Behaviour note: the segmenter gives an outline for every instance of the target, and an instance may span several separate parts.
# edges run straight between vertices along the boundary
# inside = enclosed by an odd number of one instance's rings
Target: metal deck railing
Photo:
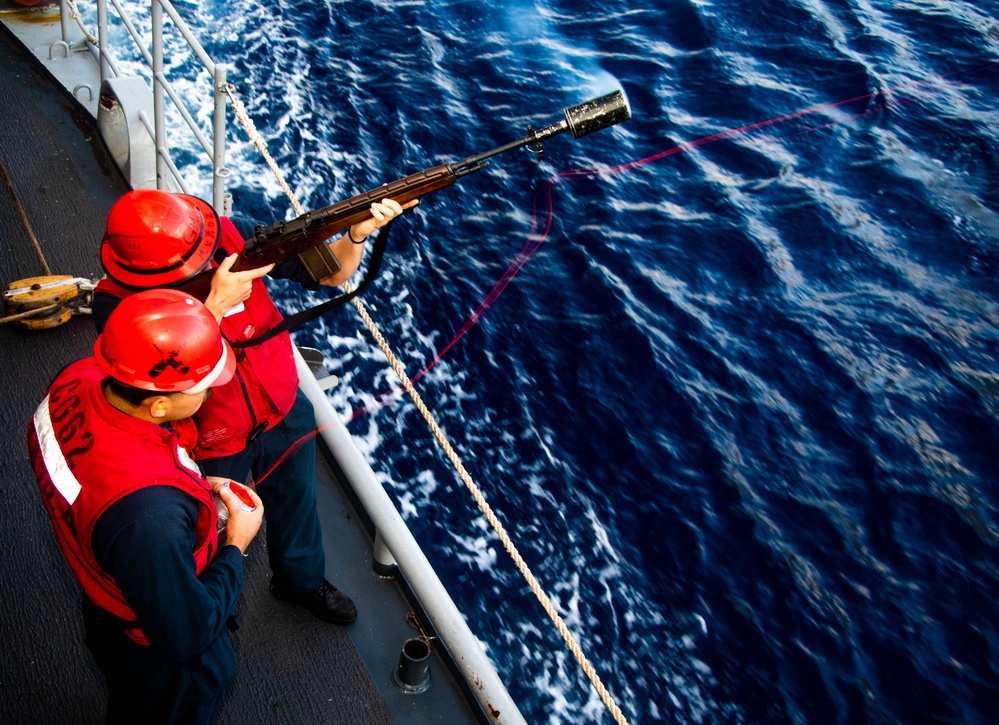
[[[225,165],[225,142],[227,117],[228,65],[214,62],[168,0],[150,0],[149,9],[150,40],[148,44],[137,26],[137,21],[119,0],[111,0],[111,6],[149,70],[153,97],[152,119],[144,110],[138,110],[138,117],[155,148],[156,182],[157,188],[171,188],[171,182],[184,193],[192,193],[171,157],[166,108],[169,100],[205,153],[212,170],[212,205],[221,214],[230,214],[231,198],[226,194],[225,185],[229,172]],[[207,138],[185,102],[166,76],[164,69],[164,33],[167,28],[164,13],[172,23],[173,29],[186,44],[208,73],[212,85],[205,93],[212,98],[213,108],[211,138]],[[96,49],[102,87],[107,80],[124,76],[119,61],[110,50],[109,33],[109,0],[96,0],[98,34],[95,38],[84,28],[87,39]],[[64,42],[68,44],[71,38],[70,29],[73,16],[79,18],[79,11],[74,0],[60,0],[61,25]]]

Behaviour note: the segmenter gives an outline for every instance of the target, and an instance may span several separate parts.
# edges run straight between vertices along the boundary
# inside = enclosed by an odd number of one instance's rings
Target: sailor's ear
[[[163,418],[169,413],[170,407],[170,401],[168,397],[159,395],[144,400],[144,404],[150,417],[158,419]]]

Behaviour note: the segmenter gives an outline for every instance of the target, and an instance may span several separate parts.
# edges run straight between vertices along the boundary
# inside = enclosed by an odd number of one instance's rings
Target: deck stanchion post
[[[372,568],[375,574],[383,578],[394,578],[397,571],[397,566],[396,561],[391,551],[385,543],[378,530],[376,530],[374,539]]]
[[[214,69],[214,85],[213,164],[213,206],[218,213],[223,214],[226,210],[226,202],[225,183],[229,172],[225,165],[225,145],[227,98],[227,65],[222,63],[216,63]],[[231,195],[228,200],[231,208]]]

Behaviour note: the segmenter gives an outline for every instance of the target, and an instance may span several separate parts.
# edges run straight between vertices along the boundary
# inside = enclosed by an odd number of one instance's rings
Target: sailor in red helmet
[[[188,453],[198,437],[191,418],[213,390],[228,383],[235,373],[235,353],[222,338],[216,319],[201,302],[175,290],[152,290],[131,296],[112,314],[95,345],[95,355],[71,364],[58,374],[28,425],[28,450],[59,545],[83,589],[83,612],[88,646],[104,674],[108,688],[107,723],[211,723],[217,712],[224,688],[234,675],[235,655],[226,628],[243,584],[243,554],[262,523],[263,505],[253,492],[254,511],[244,510],[227,479],[205,477]],[[214,489],[230,511],[224,541],[220,543]]]
[[[257,491],[267,506],[267,550],[272,573],[271,591],[276,597],[305,605],[317,616],[335,624],[350,624],[358,616],[354,603],[327,580],[322,533],[316,504],[314,443],[294,446],[315,431],[312,403],[300,392],[290,336],[286,331],[262,343],[238,349],[236,374],[229,384],[220,388],[195,416],[199,438],[192,452],[204,472],[243,481],[262,478]],[[97,330],[118,301],[143,288],[180,286],[211,265],[217,266],[205,305],[217,315],[225,338],[234,344],[262,335],[283,320],[268,293],[262,275],[293,279],[309,289],[319,289],[295,257],[273,267],[234,273],[229,270],[252,227],[238,229],[233,218],[219,217],[210,205],[195,197],[144,188],[127,193],[111,208],[100,256],[107,275],[99,284],[92,303]],[[371,218],[356,224],[330,246],[342,268],[320,284],[335,287],[348,279],[360,265],[364,239],[404,211],[398,203],[387,199],[371,206]]]

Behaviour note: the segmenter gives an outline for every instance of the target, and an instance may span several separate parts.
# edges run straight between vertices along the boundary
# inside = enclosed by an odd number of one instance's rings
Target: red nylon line
[[[705,136],[673,147],[641,159],[614,166],[563,170],[545,181],[535,194],[532,225],[524,246],[451,339],[423,369],[410,379],[414,385],[431,371],[456,344],[471,330],[498,299],[507,287],[549,236],[554,216],[552,187],[559,181],[613,175],[627,172],[665,158],[692,150],[720,140],[749,133],[847,105],[882,97],[889,93],[899,93],[929,85],[934,82],[968,73],[977,74],[987,70],[994,74],[999,65],[992,61],[970,67],[831,103],[822,104],[778,117]],[[873,108],[850,115],[845,118],[811,127],[787,135],[792,137],[831,127],[843,122],[879,113],[886,109],[886,105],[878,104]],[[401,392],[402,388],[398,386],[376,397],[377,409],[382,408],[387,398]],[[913,96],[902,95],[893,100],[893,108],[918,100]],[[350,421],[374,411],[366,407],[353,412]],[[543,232],[537,233],[541,218],[545,219]],[[539,213],[539,198],[543,201],[543,211]]]
[[[429,364],[411,378],[411,382],[415,384],[433,369],[443,358],[478,322],[497,300],[549,235],[553,221],[552,187],[561,180],[623,173],[675,154],[682,153],[718,140],[780,123],[829,108],[869,98],[874,94],[863,96],[817,107],[780,117],[707,136],[688,143],[682,144],[642,159],[611,167],[567,170],[559,173],[545,181],[536,195],[532,226],[526,244],[452,338],[437,354]],[[535,233],[540,217],[546,218],[545,229],[539,234]],[[538,213],[538,196],[543,197],[545,212]],[[378,396],[379,402],[385,397],[401,390],[398,388]],[[352,415],[351,421],[364,414],[365,410]]]
[[[330,424],[314,430],[304,435],[287,448],[275,462],[259,477],[254,479],[252,488],[256,488],[279,466],[291,455],[303,445],[314,437],[335,424]]]

